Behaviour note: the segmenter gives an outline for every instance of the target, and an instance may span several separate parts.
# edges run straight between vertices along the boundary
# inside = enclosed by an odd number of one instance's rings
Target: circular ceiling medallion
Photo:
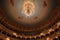
[[[31,16],[33,13],[35,9],[35,5],[31,2],[29,1],[25,2],[24,1],[22,8],[22,13],[23,13],[27,16]]]

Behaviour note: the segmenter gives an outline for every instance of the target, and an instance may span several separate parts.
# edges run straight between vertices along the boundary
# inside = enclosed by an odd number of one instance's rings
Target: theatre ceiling
[[[0,40],[60,40],[60,0],[0,0]]]

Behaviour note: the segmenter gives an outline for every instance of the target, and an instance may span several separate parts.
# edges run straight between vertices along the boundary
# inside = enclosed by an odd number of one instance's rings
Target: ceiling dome
[[[3,40],[7,39],[5,40],[9,39],[8,40],[11,38],[11,40],[41,40],[39,39],[45,40],[45,39],[49,40],[48,37],[51,38],[53,38],[53,35],[55,39],[55,36],[58,36],[58,38],[60,34],[59,33],[60,29],[59,31],[60,27],[60,20],[59,22],[60,18],[60,0],[0,0],[0,32],[4,37],[2,38],[6,38]],[[58,34],[59,34],[59,35],[55,35]]]
[[[52,1],[50,0],[51,1],[45,0],[37,0],[39,1],[35,0],[8,0],[8,2],[6,3],[9,3],[5,5],[8,5],[6,7],[8,8],[6,8],[9,13],[8,15],[10,15],[9,18],[10,16],[13,20],[19,22],[17,23],[27,24],[31,25],[29,24],[33,24],[43,21],[41,20],[45,20],[45,17],[46,19],[49,13],[50,15],[49,11],[50,12],[52,8],[52,3],[51,5]]]

